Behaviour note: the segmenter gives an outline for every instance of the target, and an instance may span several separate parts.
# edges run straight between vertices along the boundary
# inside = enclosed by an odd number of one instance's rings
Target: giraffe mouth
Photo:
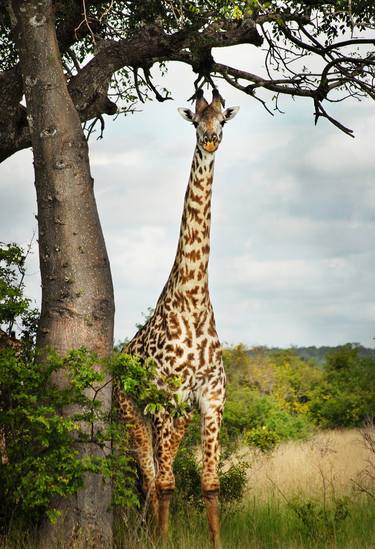
[[[209,141],[207,142],[202,144],[202,148],[206,151],[210,153],[212,153],[216,151],[218,147],[218,146],[217,142]]]

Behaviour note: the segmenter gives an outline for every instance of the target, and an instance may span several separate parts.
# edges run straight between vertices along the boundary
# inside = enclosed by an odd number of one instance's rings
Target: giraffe
[[[225,398],[225,377],[219,340],[216,331],[215,320],[208,289],[208,267],[210,243],[211,197],[215,152],[222,141],[222,126],[237,114],[239,107],[228,108],[222,112],[222,100],[218,91],[214,89],[211,104],[207,102],[201,89],[196,93],[195,114],[185,108],[178,109],[183,118],[195,125],[197,140],[184,205],[176,256],[170,275],[158,300],[152,316],[128,344],[125,352],[144,358],[153,357],[158,371],[158,385],[162,386],[165,376],[179,376],[182,384],[176,390],[180,400],[186,403],[190,410],[184,417],[173,418],[165,412],[153,415],[148,421],[130,398],[117,387],[117,399],[124,420],[132,425],[131,433],[132,443],[143,477],[143,487],[148,496],[157,520],[163,545],[167,547],[169,504],[175,485],[173,462],[185,430],[191,419],[193,406],[197,406],[201,414],[201,432],[203,459],[201,482],[213,547],[217,549],[221,547],[219,527],[218,502],[219,483],[218,472],[219,448],[218,439]]]

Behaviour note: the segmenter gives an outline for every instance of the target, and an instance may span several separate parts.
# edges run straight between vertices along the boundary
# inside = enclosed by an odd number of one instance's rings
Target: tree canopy
[[[102,114],[112,115],[132,109],[135,102],[155,98],[161,102],[171,97],[171,91],[159,87],[154,79],[158,66],[162,73],[170,60],[189,64],[196,74],[195,88],[207,83],[217,86],[221,79],[271,108],[259,91],[265,88],[273,93],[274,108],[278,109],[278,98],[283,95],[309,97],[314,104],[315,120],[324,117],[350,135],[352,131],[330,114],[327,104],[353,97],[359,99],[365,96],[375,98],[375,4],[368,0],[283,0],[214,0],[210,1],[148,0],[141,2],[134,0],[69,0],[61,3],[55,0],[54,5],[57,36],[69,90],[82,122],[103,120]],[[0,8],[0,160],[4,159],[31,144],[26,110],[22,102],[24,92],[16,47],[12,33],[12,14],[4,4]],[[255,75],[250,54],[247,71],[231,65],[216,62],[214,48],[221,48],[246,43],[264,51],[264,71]]]

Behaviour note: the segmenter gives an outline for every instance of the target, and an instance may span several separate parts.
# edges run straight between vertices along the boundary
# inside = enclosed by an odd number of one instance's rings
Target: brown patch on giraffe
[[[209,364],[212,364],[213,362],[214,355],[215,349],[213,344],[211,342],[208,348],[208,360]]]
[[[169,314],[169,324],[168,326],[169,330],[169,334],[168,332],[169,339],[177,339],[181,337],[182,331],[178,320],[177,313],[173,312]]]
[[[211,315],[208,330],[208,335],[209,335],[213,337],[217,335],[216,332],[216,328],[215,324],[214,317],[215,316]]]
[[[192,219],[198,223],[200,223],[202,218],[201,218],[200,214],[200,210],[189,205],[187,208],[188,213]]]
[[[179,372],[183,372],[185,375],[191,370],[192,366],[192,361],[194,358],[194,354],[191,360],[188,359],[183,362],[177,366],[176,365],[175,371],[179,373]]]
[[[203,331],[205,323],[206,317],[206,313],[205,311],[201,311],[201,312],[193,314],[194,322],[194,327],[197,339],[198,338],[199,338],[203,335]]]
[[[186,294],[188,299],[191,303],[193,308],[195,308],[198,302],[197,294],[199,293],[199,286],[195,286],[189,290],[186,290]]]
[[[199,230],[197,229],[191,229],[190,234],[191,235],[190,238],[189,243],[191,244],[198,243],[198,244],[202,242],[202,240],[199,234]]]
[[[199,365],[201,369],[204,366],[205,362],[205,353],[207,345],[207,338],[204,338],[201,342],[197,347],[199,352]]]
[[[195,179],[194,182],[194,186],[195,186],[202,191],[204,190],[204,185],[202,183],[203,180],[201,179]]]
[[[187,284],[185,283],[191,280],[194,279],[194,269],[190,269],[187,267],[186,267],[181,270],[179,275],[180,281],[183,284]]]
[[[177,345],[175,345],[174,352],[177,357],[179,357],[183,356],[184,352],[183,348],[181,346]]]
[[[185,252],[184,255],[187,259],[193,262],[199,261],[201,257],[201,251],[199,250],[192,250],[189,252]]]
[[[202,202],[203,198],[197,194],[195,194],[191,189],[190,196],[190,200],[197,203],[197,204],[202,205]]]
[[[173,367],[176,363],[176,356],[174,355],[166,355],[165,360]]]

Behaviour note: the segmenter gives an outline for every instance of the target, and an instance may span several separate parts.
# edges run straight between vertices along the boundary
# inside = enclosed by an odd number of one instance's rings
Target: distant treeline
[[[250,356],[258,353],[260,348],[270,352],[292,351],[300,358],[307,361],[312,359],[320,364],[324,363],[328,355],[341,349],[344,345],[339,345],[337,346],[296,346],[292,346],[288,348],[270,347],[257,347],[251,348],[248,352]],[[358,343],[355,342],[346,344],[357,350],[357,356],[364,358],[375,359],[375,349],[366,347]]]

